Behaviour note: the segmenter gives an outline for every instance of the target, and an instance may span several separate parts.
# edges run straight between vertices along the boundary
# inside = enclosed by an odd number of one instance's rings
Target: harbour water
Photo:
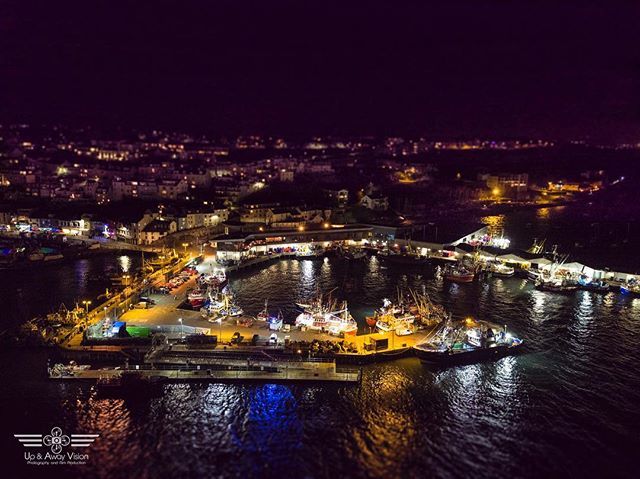
[[[568,296],[538,291],[521,278],[493,279],[468,285],[445,284],[432,279],[425,268],[384,265],[375,258],[351,263],[335,258],[314,261],[289,259],[232,276],[230,283],[247,313],[257,313],[268,298],[271,309],[281,308],[286,319],[293,319],[292,302],[335,287],[337,298],[346,299],[364,329],[364,316],[399,288],[425,289],[435,302],[443,304],[456,316],[473,316],[505,325],[527,341],[523,354],[492,362],[442,369],[423,366],[415,357],[365,366],[360,386],[265,384],[166,384],[160,396],[141,400],[99,398],[90,386],[56,383],[45,380],[46,351],[1,351],[3,363],[0,396],[5,461],[17,466],[24,464],[23,449],[13,437],[13,433],[44,433],[57,426],[70,433],[99,433],[85,465],[58,467],[57,472],[96,477],[222,477],[469,477],[636,477],[635,453],[639,448],[640,402],[640,300],[614,293],[602,294],[580,291]],[[47,302],[57,303],[78,285],[78,268],[103,268],[106,262],[123,262],[122,258],[101,257],[59,268],[23,272],[2,287],[3,326],[12,321],[13,315],[45,308]],[[21,299],[12,298],[18,288]]]

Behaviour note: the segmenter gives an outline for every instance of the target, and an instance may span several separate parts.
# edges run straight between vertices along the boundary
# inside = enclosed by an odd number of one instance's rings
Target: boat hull
[[[507,273],[494,272],[496,271],[490,273],[493,277],[500,278],[509,278],[514,276],[515,272]]]
[[[416,347],[413,347],[414,354],[424,363],[431,364],[445,365],[462,364],[468,364],[482,361],[493,360],[517,353],[523,344],[509,346],[503,345],[492,347],[467,350],[457,352],[447,351],[430,351]]]
[[[445,280],[450,282],[461,283],[469,283],[473,282],[474,278],[474,274],[464,275],[457,275],[445,274],[444,277]]]
[[[559,293],[563,293],[568,294],[577,291],[578,287],[576,286],[556,286],[552,285],[538,284],[535,288],[541,291]]]
[[[626,286],[620,286],[620,293],[624,295],[634,296],[635,297],[640,296],[640,292]]]

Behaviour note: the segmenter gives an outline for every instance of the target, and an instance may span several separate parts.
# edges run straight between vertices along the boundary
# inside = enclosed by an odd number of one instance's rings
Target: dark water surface
[[[522,279],[493,279],[473,285],[445,285],[430,279],[425,268],[385,267],[374,257],[357,265],[334,259],[322,261],[287,260],[231,278],[241,304],[250,314],[260,310],[266,298],[292,320],[291,302],[309,296],[320,286],[324,291],[338,286],[337,296],[347,299],[359,321],[386,296],[392,296],[398,287],[426,288],[435,301],[443,303],[457,316],[472,315],[506,325],[526,340],[525,354],[488,363],[442,369],[423,366],[414,357],[364,367],[361,386],[264,384],[166,385],[161,396],[147,400],[97,399],[92,387],[48,382],[44,378],[45,351],[2,351],[0,405],[5,464],[24,464],[24,450],[11,435],[15,433],[44,433],[56,425],[71,433],[100,433],[100,437],[87,451],[91,457],[86,465],[63,468],[45,465],[21,471],[27,477],[83,474],[89,477],[470,477],[635,477],[640,425],[640,300],[611,293],[605,295],[583,292],[563,296],[537,291]],[[55,269],[21,273],[21,297],[30,311],[67,293],[68,284],[51,279],[78,271],[78,265],[70,265],[64,274]],[[3,289],[2,306],[17,304]],[[104,257],[86,261],[100,268]]]

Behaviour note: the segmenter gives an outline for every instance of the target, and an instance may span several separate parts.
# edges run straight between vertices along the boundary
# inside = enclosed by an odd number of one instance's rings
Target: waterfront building
[[[175,220],[154,219],[140,231],[138,239],[138,244],[151,245],[169,234],[177,231],[177,226]]]
[[[221,235],[211,240],[211,246],[216,248],[217,259],[238,261],[244,258],[282,252],[289,250],[293,251],[303,245],[330,243],[335,241],[360,244],[365,240],[371,240],[373,230],[371,226],[353,224],[336,227],[304,230],[294,229],[273,230],[266,232],[247,233],[241,232]]]

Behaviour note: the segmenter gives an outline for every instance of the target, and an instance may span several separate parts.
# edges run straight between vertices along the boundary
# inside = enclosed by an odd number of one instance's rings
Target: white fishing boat
[[[515,268],[511,267],[500,262],[493,262],[488,264],[488,270],[492,276],[505,278],[512,277],[515,273]]]
[[[316,331],[324,331],[334,335],[340,335],[355,334],[357,331],[357,324],[349,312],[347,306],[346,302],[344,302],[341,309],[337,310],[333,310],[325,305],[307,310],[299,315],[294,322],[296,326]]]

